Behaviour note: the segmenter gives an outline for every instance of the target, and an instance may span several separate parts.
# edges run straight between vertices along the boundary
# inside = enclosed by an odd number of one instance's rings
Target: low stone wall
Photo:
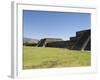
[[[58,41],[56,42],[47,43],[46,42],[45,47],[51,47],[62,48],[66,48],[67,46],[67,41]]]

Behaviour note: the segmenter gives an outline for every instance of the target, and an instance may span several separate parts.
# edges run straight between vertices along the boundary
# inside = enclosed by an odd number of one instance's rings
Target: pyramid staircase
[[[74,37],[70,37],[70,39],[71,40],[67,41],[67,48],[75,50],[90,50],[91,36],[90,32],[91,34],[90,30],[90,28],[89,30],[85,30],[76,32],[76,36]]]
[[[42,39],[38,42],[37,46],[39,47],[43,47],[46,40],[47,39]]]

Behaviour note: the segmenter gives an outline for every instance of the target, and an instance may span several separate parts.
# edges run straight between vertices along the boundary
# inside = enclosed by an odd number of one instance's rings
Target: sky
[[[63,40],[67,40],[71,37],[74,37],[75,36],[77,31],[83,30],[90,29],[91,25],[91,14],[89,13],[83,13],[67,12],[61,12],[45,11],[39,11],[27,10],[23,10],[23,30],[24,34],[23,32],[25,38],[39,39],[44,38],[62,38]]]

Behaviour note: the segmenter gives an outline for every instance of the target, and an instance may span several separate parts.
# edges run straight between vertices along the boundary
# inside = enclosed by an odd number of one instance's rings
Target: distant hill
[[[39,40],[37,39],[28,38],[24,38],[23,41],[23,43],[27,43],[25,42],[32,43],[38,43]]]

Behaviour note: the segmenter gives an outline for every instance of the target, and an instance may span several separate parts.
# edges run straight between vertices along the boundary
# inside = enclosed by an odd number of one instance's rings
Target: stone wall
[[[46,47],[51,47],[62,48],[66,48],[67,46],[67,41],[57,41],[59,42],[54,42],[48,43],[44,46]]]

